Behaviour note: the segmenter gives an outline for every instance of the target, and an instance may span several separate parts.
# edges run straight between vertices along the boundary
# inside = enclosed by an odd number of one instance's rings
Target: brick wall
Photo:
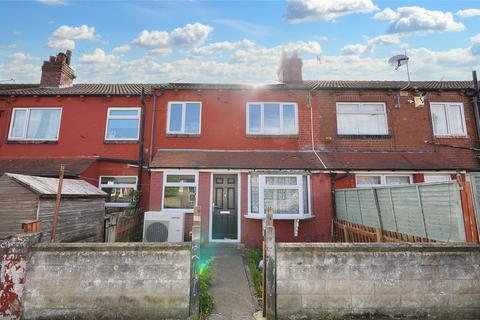
[[[457,319],[480,319],[480,249],[479,245],[425,244],[276,244],[277,292],[277,309],[278,319],[320,318],[324,316],[365,315],[390,316],[408,316],[416,318]]]
[[[144,244],[140,243],[84,244],[45,244],[34,246],[27,267],[23,301],[24,308],[23,319],[80,318],[84,319],[107,318],[135,319],[146,318],[187,318],[189,313],[190,267],[191,244]]]

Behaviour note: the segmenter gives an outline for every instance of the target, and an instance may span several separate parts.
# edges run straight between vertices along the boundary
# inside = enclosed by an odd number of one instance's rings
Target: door
[[[238,240],[238,234],[237,225],[238,217],[238,212],[237,194],[238,190],[237,181],[237,175],[223,175],[213,175],[213,194],[212,227],[212,240]]]

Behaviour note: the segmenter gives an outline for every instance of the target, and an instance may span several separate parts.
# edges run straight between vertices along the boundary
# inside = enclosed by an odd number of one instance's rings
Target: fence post
[[[381,216],[381,212],[379,204],[377,190],[376,188],[372,188],[375,203],[376,211],[378,219],[379,226],[380,227],[376,228],[376,232],[377,242],[383,242],[383,222]]]
[[[276,320],[276,263],[275,240],[275,229],[273,225],[273,210],[270,206],[267,211],[265,230],[265,258],[264,267],[266,270],[266,281],[264,289],[266,292],[266,320]]]
[[[344,238],[346,243],[350,242],[350,239],[348,231],[348,226],[345,224],[343,224],[343,228]]]
[[[190,316],[196,316],[200,313],[199,292],[199,280],[198,271],[200,259],[200,248],[201,228],[200,224],[201,220],[200,215],[201,210],[200,206],[196,206],[194,209],[192,231],[192,243],[191,266],[191,272],[190,295]]]
[[[420,191],[418,185],[416,185],[416,189],[418,198],[418,202],[421,216],[422,224],[425,238],[428,239],[428,236],[426,226],[425,218],[424,213],[422,200]]]
[[[389,195],[390,199],[392,214],[393,214],[393,218],[395,227],[395,232],[399,233],[398,232],[398,230],[397,219],[393,202],[393,198],[391,190],[391,188],[388,188]]]

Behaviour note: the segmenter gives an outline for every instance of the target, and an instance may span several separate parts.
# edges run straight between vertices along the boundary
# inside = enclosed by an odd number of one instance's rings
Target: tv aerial
[[[396,55],[392,57],[388,60],[388,64],[394,68],[394,70],[398,70],[401,66],[406,66],[408,81],[407,85],[405,87],[401,88],[399,93],[397,96],[397,103],[396,107],[399,108],[400,106],[400,96],[402,95],[402,91],[406,90],[410,85],[411,82],[410,77],[409,66],[409,62],[410,58],[407,55],[405,50],[405,54],[402,54]]]

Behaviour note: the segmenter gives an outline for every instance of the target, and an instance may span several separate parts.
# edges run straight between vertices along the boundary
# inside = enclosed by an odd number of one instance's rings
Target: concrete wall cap
[[[183,243],[53,243],[37,244],[30,249],[35,252],[39,252],[43,251],[48,252],[53,252],[57,251],[61,252],[76,251],[74,252],[87,251],[91,251],[95,252],[104,251],[102,252],[111,251],[174,251],[191,250],[191,242],[187,242]]]

